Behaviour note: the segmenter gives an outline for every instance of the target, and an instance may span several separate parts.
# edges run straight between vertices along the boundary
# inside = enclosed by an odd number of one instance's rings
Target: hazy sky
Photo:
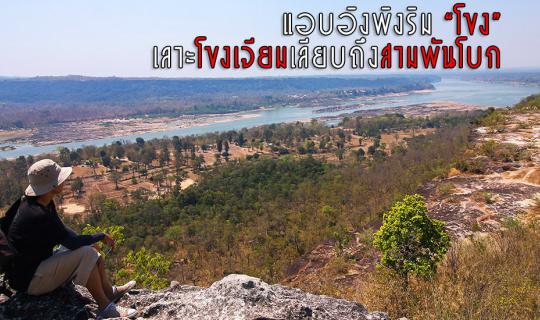
[[[0,76],[64,75],[73,74],[93,76],[157,76],[180,77],[219,76],[300,75],[298,71],[281,72],[252,69],[244,73],[218,70],[198,70],[191,66],[181,70],[156,71],[151,68],[151,48],[155,45],[177,45],[192,46],[193,37],[205,34],[213,44],[240,45],[242,40],[254,36],[258,44],[297,44],[298,38],[286,38],[281,35],[281,14],[286,11],[296,13],[308,11],[314,14],[333,12],[337,15],[348,5],[358,5],[358,12],[377,12],[380,5],[392,5],[393,12],[404,11],[407,5],[418,5],[419,12],[432,11],[434,16],[434,35],[450,39],[453,23],[442,22],[444,12],[450,10],[453,2],[440,0],[434,1],[343,1],[339,0],[281,1],[259,1],[255,0],[229,1],[107,0],[59,0],[55,1],[37,0],[0,0]],[[503,67],[540,67],[540,28],[538,22],[540,4],[539,0],[515,1],[466,1],[469,11],[502,11],[502,19],[492,26],[490,37],[479,42],[498,45],[502,49]],[[346,38],[335,36],[323,43],[353,45],[355,37]],[[418,39],[404,38],[409,43],[427,44],[426,38]],[[368,39],[368,44],[386,43],[389,39]],[[316,74],[329,74],[330,70],[308,72]]]

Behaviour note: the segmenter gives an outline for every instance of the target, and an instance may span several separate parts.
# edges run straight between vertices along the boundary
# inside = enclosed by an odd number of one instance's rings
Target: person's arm
[[[48,214],[50,225],[51,233],[58,243],[71,250],[77,249],[83,246],[91,245],[104,239],[106,234],[101,233],[90,235],[79,235],[69,228],[65,226],[58,216],[53,202],[51,205],[49,208]]]
[[[61,240],[60,244],[71,250],[74,250],[80,247],[94,244],[95,243],[101,241],[105,238],[105,233],[100,233],[88,235],[79,235],[74,231],[68,227],[64,225],[66,232],[67,236],[62,240]]]
[[[87,246],[103,240],[105,238],[105,234],[101,233],[96,234],[88,235],[74,235],[70,234],[60,242],[60,244],[71,250],[75,250],[83,246]]]

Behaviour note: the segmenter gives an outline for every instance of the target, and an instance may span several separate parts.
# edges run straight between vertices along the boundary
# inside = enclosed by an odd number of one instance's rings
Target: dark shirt
[[[78,235],[62,223],[57,213],[54,203],[52,202],[46,207],[37,202],[36,198],[28,198],[21,202],[19,209],[9,228],[8,235],[8,239],[13,246],[18,250],[19,255],[14,259],[13,263],[5,273],[11,287],[20,291],[26,291],[32,279],[34,274],[40,263],[50,257],[53,253],[53,248],[60,244],[71,250],[98,242],[104,238],[104,233],[89,235]]]

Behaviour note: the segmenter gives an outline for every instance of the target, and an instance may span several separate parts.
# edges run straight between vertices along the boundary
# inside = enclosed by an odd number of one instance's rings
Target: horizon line
[[[227,80],[250,79],[265,79],[288,78],[327,78],[334,77],[338,78],[347,77],[391,76],[432,75],[439,75],[442,73],[445,75],[470,75],[475,73],[480,74],[492,74],[500,72],[540,72],[540,66],[534,67],[515,67],[491,70],[490,69],[476,70],[408,70],[400,71],[396,70],[380,71],[374,71],[370,73],[356,74],[351,73],[335,74],[328,73],[324,74],[284,75],[252,76],[233,76],[229,77],[217,76],[186,77],[178,76],[174,77],[162,76],[121,76],[115,75],[101,76],[76,74],[54,75],[39,75],[27,76],[5,75],[0,75],[0,80],[13,79],[36,79],[51,78],[55,79],[66,78],[99,79],[117,79],[140,80]]]

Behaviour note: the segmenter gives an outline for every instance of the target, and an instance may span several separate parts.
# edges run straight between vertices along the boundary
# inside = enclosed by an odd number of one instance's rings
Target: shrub
[[[450,196],[455,188],[455,186],[453,183],[449,182],[445,182],[438,185],[437,189],[437,193],[438,195],[443,197]]]
[[[158,290],[167,287],[169,284],[167,277],[172,262],[161,254],[148,251],[144,247],[138,251],[130,251],[123,260],[125,267],[121,269],[118,273],[119,278],[126,280],[133,280],[137,281],[138,285],[147,288],[154,290]]]
[[[499,110],[489,109],[486,115],[480,120],[480,124],[484,126],[486,126],[494,130],[500,131],[504,126],[507,122],[507,116],[503,113],[504,112]]]
[[[475,201],[487,204],[492,204],[496,201],[493,198],[493,194],[489,192],[483,191],[477,191],[472,194],[472,197]]]
[[[169,282],[167,276],[172,262],[164,256],[158,253],[154,253],[147,250],[143,247],[140,251],[129,251],[127,255],[123,257],[115,252],[110,253],[111,258],[109,262],[114,262],[114,268],[108,263],[108,267],[112,267],[111,271],[115,274],[114,280],[119,281],[137,280],[138,286],[155,290],[161,289],[168,286]],[[116,247],[120,246],[124,243],[125,239],[123,231],[125,227],[119,226],[112,226],[103,228],[98,226],[95,227],[87,223],[83,230],[83,234],[91,234],[103,232],[110,235],[115,241]],[[106,253],[100,249],[101,254],[105,257]],[[117,271],[118,264],[121,264],[121,268]]]
[[[115,246],[120,246],[124,243],[125,239],[124,232],[124,227],[120,226],[111,226],[103,228],[99,226],[93,226],[89,224],[85,224],[87,225],[83,229],[82,234],[89,234],[104,233],[109,235],[115,242]],[[101,254],[105,257],[106,255],[100,247]]]
[[[381,263],[385,266],[392,269],[406,279],[409,274],[425,276],[430,276],[436,269],[437,264],[448,250],[450,239],[444,229],[443,222],[427,217],[427,209],[422,196],[417,195],[407,196],[401,201],[396,202],[388,212],[384,214],[382,227],[375,233],[374,245],[382,252]]]
[[[486,158],[476,157],[478,158],[474,158],[465,160],[461,160],[456,163],[456,168],[461,171],[464,172],[468,172],[478,174],[483,174],[486,172],[487,166],[486,162]]]
[[[525,98],[518,103],[515,107],[516,110],[523,112],[536,112],[540,110],[540,94],[535,94],[537,95],[532,95]]]
[[[455,242],[441,264],[436,275],[428,279],[419,277],[410,282],[408,288],[401,285],[401,279],[387,269],[380,269],[364,277],[365,283],[360,287],[343,294],[339,297],[354,299],[366,305],[368,309],[385,310],[393,320],[402,317],[431,320],[446,319],[464,320],[469,319],[540,319],[540,278],[540,265],[537,260],[540,255],[540,233],[537,227],[529,226],[512,219],[505,222],[506,230],[491,234],[485,237],[476,237]]]
[[[521,148],[517,145],[509,143],[499,143],[495,141],[491,140],[480,145],[480,153],[496,161],[511,162],[521,160],[527,158],[527,153]]]

